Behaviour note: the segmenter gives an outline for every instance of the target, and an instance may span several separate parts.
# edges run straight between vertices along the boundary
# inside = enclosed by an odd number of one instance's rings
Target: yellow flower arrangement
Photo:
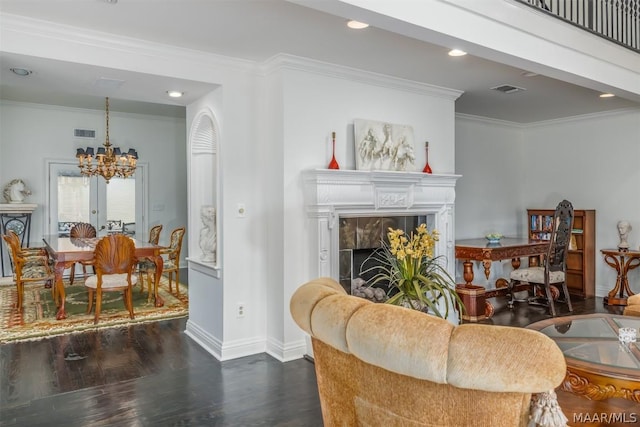
[[[449,307],[464,308],[461,300],[455,291],[455,283],[441,263],[444,259],[440,257],[434,257],[435,242],[440,238],[437,230],[429,231],[424,223],[408,235],[403,230],[389,228],[387,235],[388,243],[383,241],[382,246],[364,261],[362,274],[375,273],[370,286],[381,284],[388,286],[389,299],[385,302],[424,311],[428,310],[439,317],[448,317]],[[440,312],[443,304],[445,308],[445,313]],[[437,303],[442,299],[444,304]]]

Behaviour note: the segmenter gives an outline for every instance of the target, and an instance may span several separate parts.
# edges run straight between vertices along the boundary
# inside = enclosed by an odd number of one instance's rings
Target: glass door
[[[139,171],[134,176],[125,179],[113,177],[108,184],[102,177],[85,177],[80,175],[77,165],[72,163],[50,162],[49,167],[48,199],[49,203],[49,219],[46,234],[57,234],[61,237],[67,237],[70,229],[75,223],[84,222],[92,224],[101,236],[111,233],[122,232],[136,237],[136,230],[144,230],[143,225],[144,218],[141,207],[144,205],[142,188],[143,166],[139,166]]]

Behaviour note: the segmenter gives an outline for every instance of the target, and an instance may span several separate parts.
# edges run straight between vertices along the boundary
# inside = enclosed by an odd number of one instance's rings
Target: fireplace
[[[371,284],[376,272],[370,269],[378,264],[369,258],[376,250],[380,250],[383,240],[388,243],[387,232],[389,228],[400,229],[407,234],[411,233],[422,223],[426,224],[428,230],[434,230],[435,214],[430,215],[353,217],[346,215],[339,217],[339,281],[347,292],[354,295],[354,290],[365,284]],[[360,296],[379,301],[381,298],[375,298],[371,295],[357,294]],[[381,283],[379,287],[386,289],[386,283]]]
[[[436,244],[435,256],[445,255],[447,261],[446,270],[455,278],[454,237],[454,214],[455,184],[460,175],[435,175],[416,172],[369,171],[315,169],[303,171],[306,210],[311,224],[309,237],[312,243],[312,257],[317,263],[317,276],[329,276],[340,282],[350,294],[352,280],[359,275],[361,262],[379,245],[389,226],[410,231],[421,223],[426,223],[429,230],[439,231],[440,239]]]

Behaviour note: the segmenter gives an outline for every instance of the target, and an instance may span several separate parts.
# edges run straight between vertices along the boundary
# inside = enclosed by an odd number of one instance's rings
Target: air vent
[[[508,94],[514,93],[522,91],[525,91],[526,89],[518,87],[512,85],[504,84],[505,85],[501,85],[491,88],[493,90]]]
[[[91,138],[95,139],[96,130],[82,129],[76,129],[78,128],[74,129],[74,137],[79,138]]]

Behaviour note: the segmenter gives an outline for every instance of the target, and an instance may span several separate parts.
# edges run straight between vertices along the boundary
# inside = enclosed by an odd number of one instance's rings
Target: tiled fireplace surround
[[[303,172],[306,210],[311,222],[312,257],[317,261],[317,275],[331,277],[341,282],[350,293],[350,279],[358,275],[360,264],[369,252],[361,250],[377,247],[388,226],[410,231],[421,222],[426,222],[430,229],[436,229],[441,237],[436,244],[435,256],[444,255],[448,261],[446,267],[451,276],[455,278],[454,237],[454,214],[455,184],[460,175],[436,175],[414,172],[369,171],[315,169]],[[351,271],[345,266],[353,263]]]

